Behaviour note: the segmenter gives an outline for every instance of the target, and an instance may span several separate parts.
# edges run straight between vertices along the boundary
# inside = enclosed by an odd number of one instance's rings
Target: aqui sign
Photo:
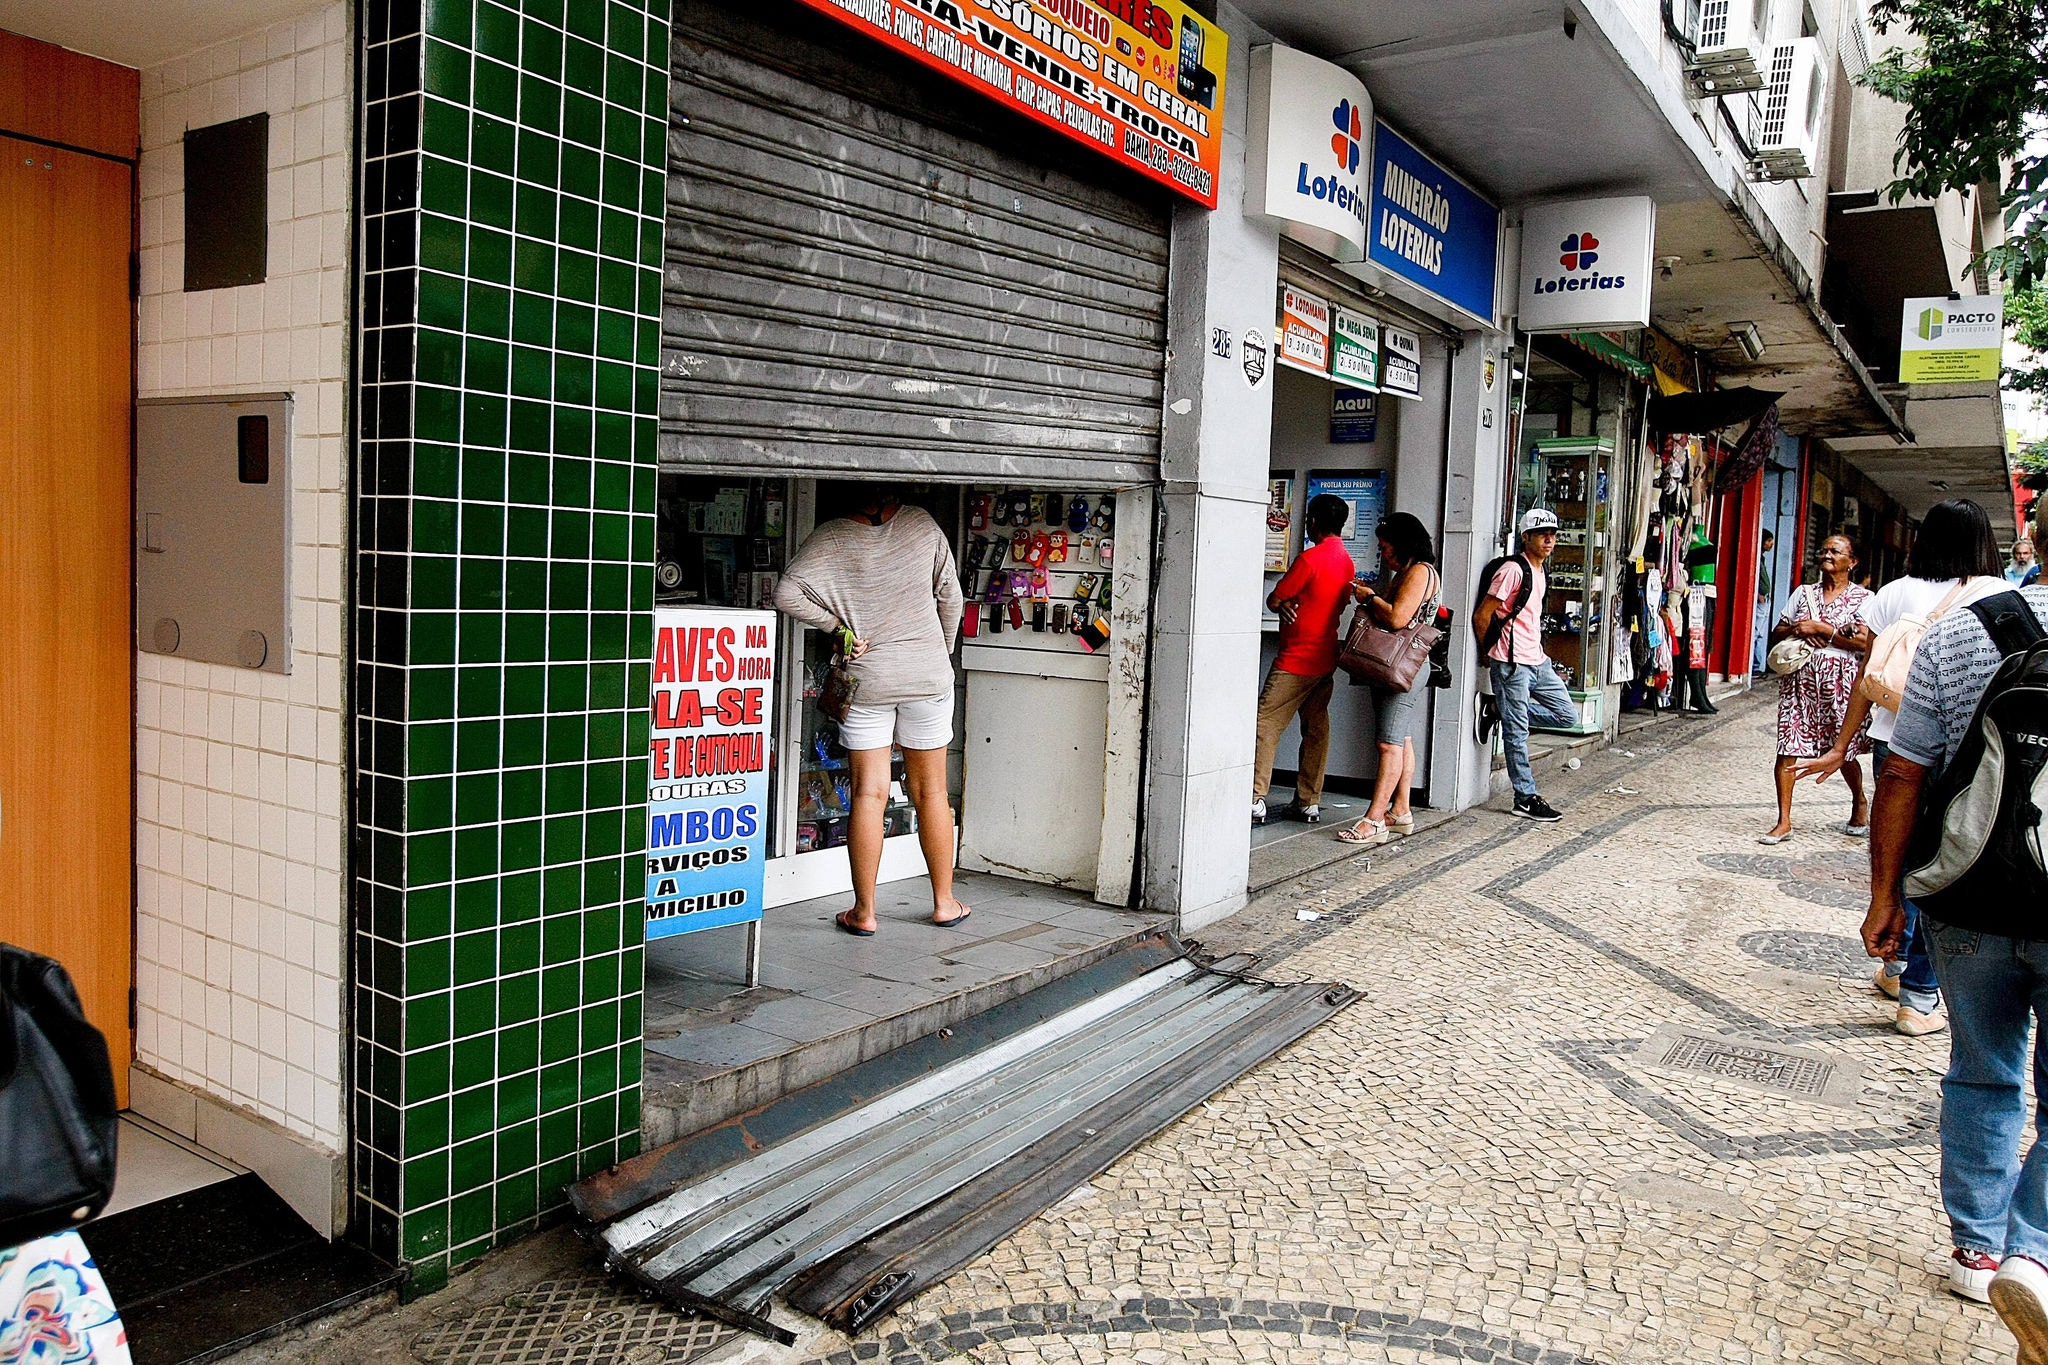
[[[1253,48],[1250,61],[1250,99],[1246,147],[1245,212],[1278,222],[1282,233],[1337,261],[1355,262],[1364,258],[1367,210],[1365,178],[1371,168],[1373,121],[1371,100],[1359,78],[1341,68],[1288,47],[1273,45]]]
[[[1938,297],[1909,298],[1904,301],[1899,376],[1903,383],[1926,383],[1996,381],[2000,373],[2003,332],[2003,297],[1998,294],[1950,298]]]
[[[648,834],[645,852],[646,937],[651,939],[761,919],[763,904],[776,616],[774,612],[702,607],[656,608],[650,708]]]

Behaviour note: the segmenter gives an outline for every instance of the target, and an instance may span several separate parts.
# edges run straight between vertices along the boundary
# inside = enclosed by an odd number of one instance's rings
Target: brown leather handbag
[[[1397,630],[1376,625],[1362,603],[1354,611],[1351,625],[1339,652],[1337,663],[1355,682],[1395,692],[1406,692],[1413,687],[1443,633],[1434,626],[1435,612],[1422,610],[1420,606],[1407,626]]]

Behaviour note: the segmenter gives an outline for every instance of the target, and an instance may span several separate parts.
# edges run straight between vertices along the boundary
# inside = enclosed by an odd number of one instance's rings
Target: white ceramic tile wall
[[[338,3],[142,72],[140,396],[290,390],[294,395],[292,673],[284,676],[137,652],[138,1057],[145,1065],[258,1113],[331,1150],[341,1147],[344,782],[345,291],[349,176],[348,44],[345,6]],[[268,278],[261,286],[183,292],[182,138],[186,130],[269,112]]]

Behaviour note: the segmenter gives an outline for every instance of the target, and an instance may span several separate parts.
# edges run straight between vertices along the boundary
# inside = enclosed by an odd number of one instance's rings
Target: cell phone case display
[[[1614,445],[1604,437],[1543,438],[1533,442],[1525,494],[1533,483],[1534,500],[1526,505],[1548,507],[1560,519],[1558,542],[1546,566],[1548,589],[1542,609],[1546,651],[1579,707],[1581,722],[1572,732],[1585,733],[1601,729],[1605,687],[1603,604],[1610,576],[1610,482]]]
[[[831,636],[807,630],[804,634],[803,699],[800,715],[795,852],[804,853],[846,845],[852,805],[852,772],[849,756],[841,744],[838,725],[821,713],[816,706],[834,655]],[[890,791],[885,813],[885,837],[916,832],[916,812],[906,796],[902,754],[892,749]]]
[[[1108,493],[977,488],[967,493],[966,538],[960,553],[960,575],[967,602],[962,625],[963,640],[977,645],[1091,654],[1109,641],[1115,540],[1115,495]]]
[[[770,608],[783,563],[788,496],[787,481],[771,479],[728,479],[664,474],[660,481],[661,514],[658,520],[656,577],[657,601],[756,608]]]

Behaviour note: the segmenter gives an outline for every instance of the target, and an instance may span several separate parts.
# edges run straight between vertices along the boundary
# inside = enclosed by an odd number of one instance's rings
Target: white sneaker
[[[1950,1025],[1942,1012],[1924,1013],[1902,1004],[1896,1012],[1894,1027],[1901,1034],[1913,1037],[1929,1035],[1946,1030]]]
[[[1948,1264],[1949,1291],[1959,1297],[1980,1303],[1991,1303],[1989,1289],[2000,1268],[2000,1259],[1985,1252],[1957,1248],[1952,1251]]]
[[[1990,1282],[1988,1293],[1990,1303],[2018,1343],[2018,1365],[2048,1365],[2048,1269],[2025,1256],[2010,1256],[2005,1259]]]
[[[1251,821],[1254,826],[1261,826],[1265,824],[1268,818],[1266,802],[1262,798],[1253,800],[1251,814]]]
[[[1888,964],[1881,963],[1872,978],[1873,987],[1893,1000],[1899,999],[1901,991],[1901,982],[1903,973],[1895,974],[1890,971]]]

